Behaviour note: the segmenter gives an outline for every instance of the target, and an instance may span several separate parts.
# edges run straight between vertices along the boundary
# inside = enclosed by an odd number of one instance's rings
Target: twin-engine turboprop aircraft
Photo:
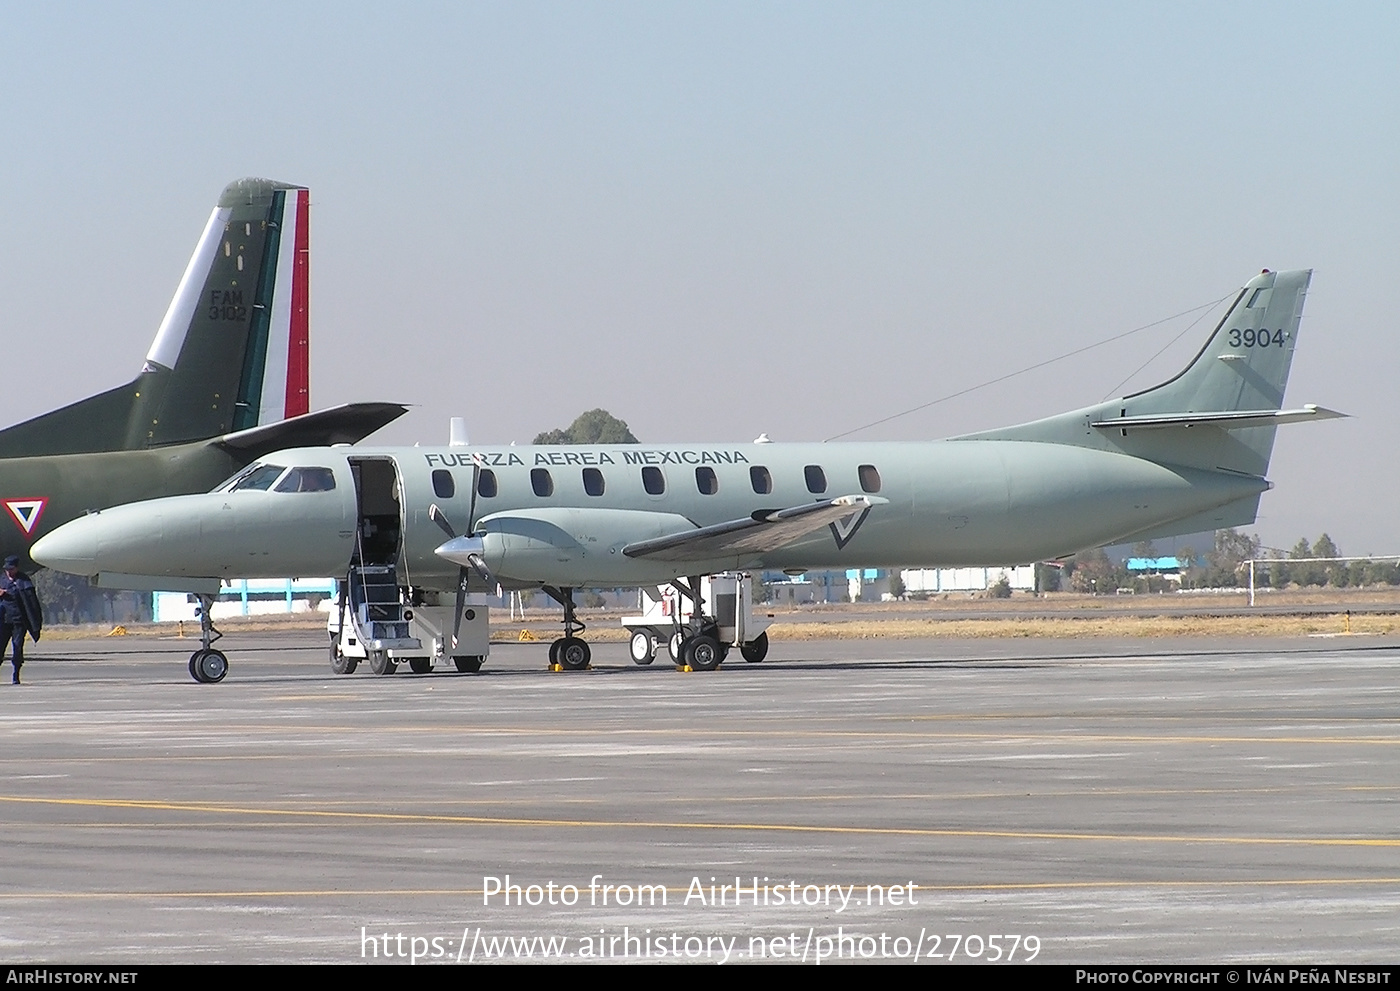
[[[156,576],[153,580],[345,574],[360,639],[381,671],[387,651],[411,642],[410,619],[435,632],[435,649],[452,653],[470,588],[542,588],[564,606],[564,635],[551,646],[551,660],[568,669],[588,666],[590,646],[576,635],[572,589],[672,583],[696,605],[680,654],[692,668],[712,669],[725,657],[715,617],[698,598],[699,576],[721,571],[1012,564],[1061,557],[1088,547],[1253,523],[1278,424],[1341,416],[1313,405],[1284,411],[1282,403],[1310,272],[1266,272],[1249,281],[1190,366],[1161,386],[1032,423],[930,443],[776,443],[637,446],[292,449],[266,457],[209,494],[143,502],[88,515],[48,535],[33,548],[37,560],[65,571],[95,576],[110,572]],[[194,673],[223,670],[222,654]]]
[[[268,453],[295,444],[354,443],[405,412],[405,407],[386,403],[354,404],[308,413],[308,190],[262,179],[244,179],[226,186],[209,219],[137,377],[129,383],[0,431],[0,554],[28,558],[32,540],[87,511],[159,496],[206,491],[231,472]],[[131,587],[109,572],[103,579],[112,587]]]

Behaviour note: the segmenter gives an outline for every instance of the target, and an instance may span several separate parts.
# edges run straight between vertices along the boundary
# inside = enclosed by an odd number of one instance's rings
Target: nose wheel
[[[221,682],[227,675],[229,668],[228,658],[220,651],[212,648],[212,644],[224,635],[214,627],[210,613],[215,597],[207,594],[199,594],[197,612],[201,625],[201,647],[191,655],[188,666],[190,675],[197,683],[210,684]]]
[[[189,662],[189,672],[192,678],[199,683],[209,684],[221,682],[228,672],[228,661],[226,656],[220,651],[213,649],[206,650],[200,649],[193,653]]]

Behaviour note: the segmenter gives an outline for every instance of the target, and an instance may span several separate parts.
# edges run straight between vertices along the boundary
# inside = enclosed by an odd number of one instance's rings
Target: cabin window
[[[874,465],[865,464],[859,466],[858,473],[862,490],[867,493],[878,493],[881,488],[881,479],[878,471]]]
[[[750,477],[753,490],[756,494],[765,495],[773,493],[772,475],[766,467],[754,465],[750,467]]]
[[[330,491],[335,489],[334,473],[331,469],[322,467],[297,467],[290,470],[275,487],[276,492],[311,492]]]
[[[494,498],[498,493],[498,483],[494,472],[488,469],[480,469],[477,484],[478,495],[484,498]]]
[[[585,491],[589,496],[599,497],[603,495],[605,490],[605,482],[602,472],[596,468],[589,467],[582,470],[582,478]]]
[[[269,489],[281,474],[286,470],[283,466],[264,464],[250,472],[232,486],[230,491],[249,490],[263,491]]]
[[[435,469],[431,476],[433,489],[436,496],[443,499],[451,499],[455,493],[455,481],[451,472],[446,469]]]
[[[814,494],[823,494],[827,488],[826,476],[823,469],[817,465],[807,465],[804,470],[806,484],[809,491]]]
[[[653,466],[644,466],[641,472],[644,488],[647,493],[653,495],[662,495],[665,491],[665,478],[661,469]]]
[[[697,489],[703,495],[713,495],[718,492],[719,484],[715,471],[710,466],[700,466],[695,469],[695,474]]]
[[[550,472],[543,468],[536,468],[531,470],[531,482],[534,493],[540,497],[550,497],[554,491],[554,484]]]

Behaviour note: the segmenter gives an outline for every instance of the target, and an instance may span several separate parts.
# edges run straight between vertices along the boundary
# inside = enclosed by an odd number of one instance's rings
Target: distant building
[[[1036,592],[1036,565],[1030,564],[1015,566],[954,568],[934,569],[910,569],[900,572],[907,593],[935,594],[949,592],[966,592],[985,591],[1005,577],[1013,590]]]
[[[1215,548],[1215,530],[1155,539],[1150,543],[1159,556],[1181,559],[1183,550],[1193,550],[1197,561],[1202,560],[1206,554],[1213,552]],[[1125,564],[1129,560],[1137,557],[1138,543],[1110,545],[1103,548],[1106,555],[1112,562]]]
[[[216,619],[237,616],[285,614],[315,611],[329,612],[337,595],[335,580],[329,579],[263,579],[226,582],[211,610],[211,616]],[[158,592],[152,594],[152,622],[197,621],[197,599],[188,593]]]
[[[813,571],[794,576],[790,576],[780,572],[766,572],[762,574],[763,585],[770,604],[789,605],[879,600],[880,582],[884,580],[886,590],[888,573],[874,569]]]

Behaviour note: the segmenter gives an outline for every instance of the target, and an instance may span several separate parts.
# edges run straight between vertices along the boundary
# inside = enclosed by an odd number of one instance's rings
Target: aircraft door
[[[355,483],[357,511],[357,528],[352,566],[395,566],[399,559],[402,545],[403,525],[402,488],[396,463],[390,458],[349,459]]]

